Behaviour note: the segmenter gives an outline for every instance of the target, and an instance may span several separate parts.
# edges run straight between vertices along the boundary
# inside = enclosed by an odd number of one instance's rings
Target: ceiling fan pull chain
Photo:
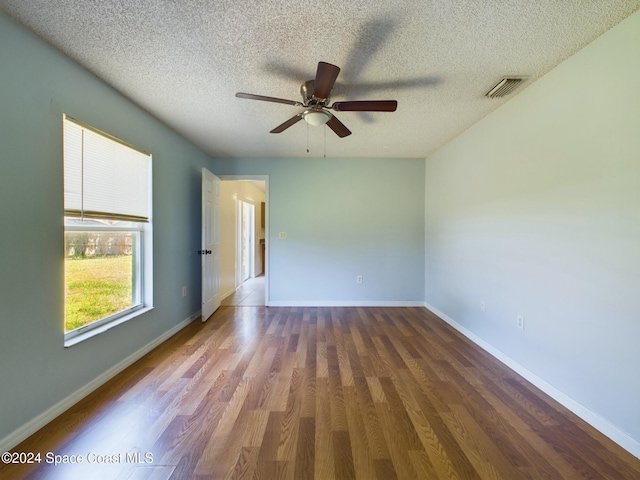
[[[327,128],[326,127],[326,123],[323,130],[324,132],[324,158],[326,158],[326,132]]]
[[[306,150],[308,154],[309,152],[309,126],[308,122],[306,126],[307,134],[307,148]]]

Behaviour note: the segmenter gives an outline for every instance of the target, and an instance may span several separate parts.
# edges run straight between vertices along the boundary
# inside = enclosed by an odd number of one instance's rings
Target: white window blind
[[[74,216],[148,222],[150,215],[150,186],[151,156],[70,118],[65,115],[63,144],[64,154],[64,207],[66,216]]]

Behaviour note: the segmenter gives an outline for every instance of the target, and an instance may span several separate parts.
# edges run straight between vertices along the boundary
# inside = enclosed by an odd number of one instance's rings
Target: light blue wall
[[[200,309],[200,258],[195,254],[200,244],[200,169],[210,161],[208,157],[73,62],[0,13],[0,393],[0,440],[190,316]],[[155,310],[72,348],[63,349],[63,237],[62,116],[63,112],[153,153],[154,276]],[[187,285],[189,296],[182,298],[180,288]]]
[[[200,309],[200,259],[195,253],[200,247],[200,169],[204,166],[218,174],[266,174],[270,176],[270,211],[271,299],[284,303],[422,303],[424,291],[424,160],[397,159],[321,159],[213,160],[63,55],[0,13],[0,208],[0,393],[0,441],[83,387]],[[63,243],[62,112],[153,153],[154,283],[155,310],[68,349],[63,348]],[[279,231],[287,231],[287,241],[276,240]],[[355,283],[356,274],[365,277],[362,286]],[[189,290],[186,299],[180,295],[183,284]]]
[[[349,159],[294,158],[290,159],[214,159],[212,166],[214,173],[221,175],[269,175],[269,234],[268,243],[270,300],[276,304],[368,304],[423,303],[424,285],[424,160],[408,159]],[[363,275],[363,284],[356,284],[356,275]],[[286,240],[279,239],[279,232],[287,232]]]
[[[431,157],[426,161],[426,301],[474,334],[622,432],[640,443],[640,240],[640,13],[636,13],[608,32]],[[525,315],[525,331],[516,328],[517,315]],[[486,302],[486,311],[480,311],[480,301]]]
[[[199,309],[200,263],[195,253],[200,244],[200,167],[206,166],[219,175],[270,175],[270,299],[283,303],[405,303],[427,301],[527,368],[639,441],[640,365],[640,312],[636,298],[640,289],[640,164],[639,73],[640,16],[635,14],[426,161],[391,159],[219,159],[213,160],[46,44],[0,14],[0,253],[0,439],[59,402]],[[64,112],[153,153],[154,213],[154,311],[67,350],[63,348],[63,266],[61,116]],[[524,332],[514,327],[517,314],[527,317]],[[364,284],[356,285],[355,275],[364,275]],[[486,312],[479,312],[479,301],[487,302]],[[182,284],[188,287],[187,299],[181,297]],[[287,232],[287,240],[278,240],[278,232]]]

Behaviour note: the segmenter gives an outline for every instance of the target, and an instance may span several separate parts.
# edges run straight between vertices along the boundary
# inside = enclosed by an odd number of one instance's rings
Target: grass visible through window
[[[67,332],[125,309],[132,305],[132,255],[120,255],[118,256],[73,257],[66,257],[65,261],[66,277],[66,297],[65,330]]]

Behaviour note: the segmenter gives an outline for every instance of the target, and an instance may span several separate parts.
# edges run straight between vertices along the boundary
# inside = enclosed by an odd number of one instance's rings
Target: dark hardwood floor
[[[194,322],[17,447],[12,451],[41,453],[40,465],[0,465],[1,479],[208,479],[212,478],[281,479],[486,479],[640,479],[640,460],[629,454],[423,308],[279,308],[222,306],[207,323]],[[49,464],[49,452],[67,462],[82,454],[82,463]]]

